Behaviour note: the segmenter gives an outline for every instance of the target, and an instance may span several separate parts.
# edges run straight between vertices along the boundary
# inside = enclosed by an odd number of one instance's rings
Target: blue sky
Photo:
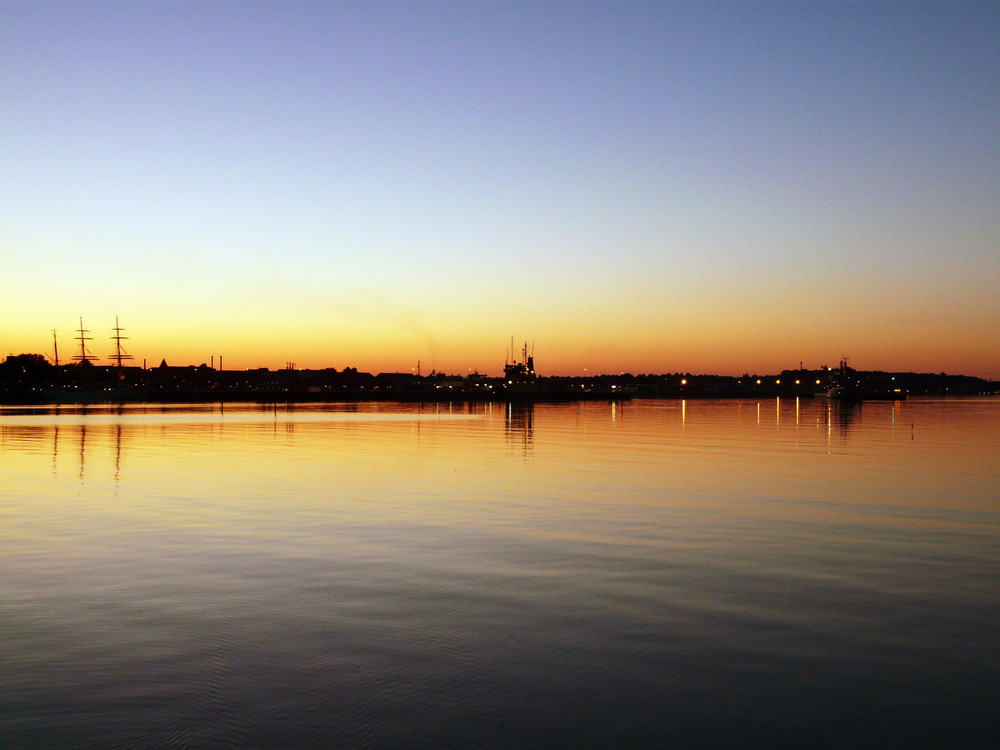
[[[44,349],[54,327],[69,332],[81,314],[97,330],[120,314],[138,352],[195,362],[224,351],[235,365],[359,366],[365,369],[405,369],[418,358],[448,370],[496,370],[509,336],[533,339],[552,370],[739,371],[831,362],[848,352],[859,367],[960,371],[1000,378],[999,223],[1000,3],[455,3],[75,3],[1,2],[0,7],[0,249],[4,352]]]

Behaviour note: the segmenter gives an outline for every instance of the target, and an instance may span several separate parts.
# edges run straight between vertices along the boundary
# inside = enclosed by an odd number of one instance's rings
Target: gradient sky
[[[92,352],[106,362],[116,314],[138,359],[193,365],[223,355],[226,368],[355,366],[367,371],[424,370],[499,372],[510,339],[533,341],[539,374],[688,371],[735,374],[834,364],[844,354],[860,369],[942,371],[1000,378],[1000,2],[797,2],[607,3],[0,2],[0,353],[51,352],[51,329],[59,329],[61,356],[70,355],[79,315],[93,333]]]

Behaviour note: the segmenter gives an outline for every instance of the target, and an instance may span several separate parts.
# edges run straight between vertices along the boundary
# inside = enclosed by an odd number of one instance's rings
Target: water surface
[[[1000,736],[995,707],[1000,696],[1000,399],[929,399],[845,406],[806,400],[457,405],[351,404],[286,407],[241,405],[8,408],[0,411],[0,743],[6,747],[878,747],[995,747]]]

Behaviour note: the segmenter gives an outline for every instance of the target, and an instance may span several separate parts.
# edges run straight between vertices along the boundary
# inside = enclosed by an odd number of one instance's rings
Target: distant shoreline
[[[220,370],[206,365],[179,367],[162,364],[153,368],[102,366],[90,364],[52,365],[41,354],[10,355],[0,366],[0,404],[18,405],[150,402],[154,403],[325,403],[381,401],[418,402],[560,402],[646,398],[671,399],[732,399],[811,398],[837,390],[851,392],[856,400],[899,400],[920,395],[975,395],[1000,393],[1000,383],[975,377],[942,373],[909,373],[853,370],[842,363],[842,368],[785,370],[773,375],[744,374],[740,377],[686,373],[579,376],[537,376],[533,368],[513,367],[502,378],[475,374],[361,373],[355,368],[312,370]]]

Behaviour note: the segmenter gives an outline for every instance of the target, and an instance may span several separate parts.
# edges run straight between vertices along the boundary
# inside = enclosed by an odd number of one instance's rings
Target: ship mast
[[[79,336],[75,337],[80,343],[80,354],[75,355],[71,358],[79,364],[91,364],[91,357],[88,353],[86,345],[86,341],[93,340],[93,338],[85,335],[91,331],[83,328],[82,315],[80,318],[80,326],[78,330]]]
[[[54,364],[57,368],[59,365],[59,360],[57,339],[56,335],[58,330],[54,329],[52,331],[53,336],[54,354]]]
[[[119,370],[121,369],[123,360],[130,360],[134,357],[127,353],[123,348],[121,344],[121,340],[126,340],[129,338],[121,335],[122,329],[119,325],[119,320],[117,315],[115,321],[115,326],[113,330],[116,334],[110,338],[115,342],[115,353],[111,358],[116,364]]]

